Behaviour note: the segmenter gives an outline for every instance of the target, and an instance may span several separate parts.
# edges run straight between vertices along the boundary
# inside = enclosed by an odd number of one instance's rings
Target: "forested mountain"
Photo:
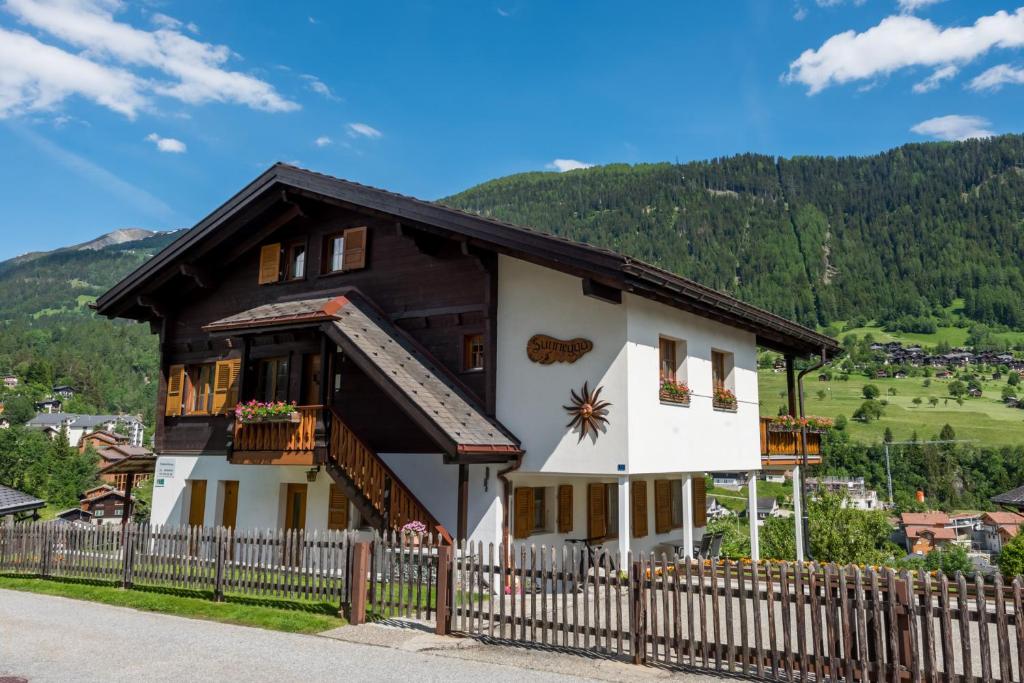
[[[682,164],[612,165],[562,173],[529,173],[493,180],[443,200],[445,204],[621,251],[808,324],[822,325],[859,316],[878,319],[931,315],[957,298],[965,299],[964,315],[982,322],[1024,327],[1024,136],[1010,135],[982,140],[907,145],[878,155],[862,157],[799,157],[784,159],[752,154]]]
[[[87,307],[90,302],[173,239],[172,233],[131,232],[105,235],[87,244],[0,262],[0,372],[14,371],[23,381],[23,387],[0,398],[6,405],[8,415],[20,420],[31,407],[31,401],[40,398],[56,383],[69,383],[83,392],[68,408],[84,412],[152,412],[155,399],[155,373],[158,365],[157,342],[146,325],[101,319]],[[140,240],[129,239],[140,234],[152,235]]]

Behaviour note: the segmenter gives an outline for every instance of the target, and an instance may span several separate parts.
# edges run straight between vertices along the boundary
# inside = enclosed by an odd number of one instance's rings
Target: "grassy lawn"
[[[0,575],[0,588],[52,595],[165,614],[249,626],[294,633],[317,633],[344,625],[346,621],[338,616],[338,606],[324,603],[302,603],[289,601],[228,595],[224,603],[216,603],[209,592],[171,589],[138,587],[128,590],[92,582],[44,579],[20,576]]]
[[[867,442],[881,441],[886,427],[891,429],[896,440],[909,439],[915,430],[922,440],[937,435],[945,423],[951,424],[959,439],[976,439],[984,445],[1012,445],[1024,442],[1024,411],[1005,407],[1002,402],[1000,392],[1005,380],[986,380],[982,383],[983,397],[965,399],[962,407],[948,396],[948,379],[932,379],[929,387],[924,387],[924,377],[874,379],[853,375],[846,381],[819,382],[815,373],[805,379],[806,413],[834,417],[841,414],[849,419],[864,400],[861,392],[864,385],[873,384],[881,390],[880,398],[889,401],[882,419],[865,424],[849,420],[847,429],[853,438]],[[759,385],[761,401],[761,414],[767,416],[776,415],[780,405],[785,403],[785,374],[768,370],[759,371]],[[940,400],[934,408],[927,401],[932,395]],[[913,404],[914,397],[921,397],[921,405]],[[890,387],[896,391],[895,395],[888,395]],[[817,394],[825,391],[823,399]]]
[[[746,486],[742,487],[739,491],[711,486],[708,486],[706,494],[710,497],[715,497],[721,505],[738,514],[745,512],[747,508],[748,492]],[[758,480],[757,485],[757,495],[762,498],[771,497],[778,499],[788,498],[792,492],[792,482],[782,484]]]

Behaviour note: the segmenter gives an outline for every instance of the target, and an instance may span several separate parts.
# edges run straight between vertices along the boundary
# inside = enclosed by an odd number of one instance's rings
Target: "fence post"
[[[51,554],[50,549],[50,530],[49,525],[42,524],[40,529],[41,533],[39,536],[40,540],[40,552],[41,558],[40,576],[44,578],[49,577],[50,571],[50,558]]]
[[[645,602],[643,598],[643,579],[640,561],[634,561],[630,567],[629,588],[632,620],[631,629],[632,640],[631,644],[633,659],[633,663],[638,665],[646,663],[646,621],[644,613]]]
[[[907,580],[895,579],[895,596],[897,607],[896,612],[897,616],[896,621],[899,650],[899,662],[909,670],[917,655],[912,637],[910,620],[915,617],[912,599],[912,588]]]
[[[133,550],[134,544],[132,540],[134,524],[128,523],[122,530],[121,538],[122,548],[122,578],[121,587],[127,589],[132,587],[133,574],[132,569],[134,555]]]
[[[359,541],[353,545],[352,569],[349,586],[349,610],[348,619],[350,624],[357,625],[365,623],[366,619],[367,581],[369,569],[370,551],[370,543],[366,541]]]
[[[214,601],[219,602],[224,602],[224,597],[223,583],[224,577],[225,547],[224,538],[228,530],[223,527],[215,527],[216,541],[215,578],[214,597]]]
[[[450,585],[453,548],[451,544],[444,543],[438,546],[438,561],[436,578],[437,582],[435,615],[436,621],[435,634],[440,635],[448,635],[450,631],[451,610],[450,605],[451,600]]]

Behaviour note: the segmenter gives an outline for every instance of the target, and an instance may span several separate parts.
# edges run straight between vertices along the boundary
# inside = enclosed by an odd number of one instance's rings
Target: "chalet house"
[[[1003,546],[1019,532],[1020,525],[1024,523],[1024,515],[1014,512],[999,511],[984,513],[981,517],[980,527],[976,535],[976,542],[981,550],[992,553],[999,553]]]
[[[52,392],[54,396],[58,396],[66,400],[72,398],[76,394],[76,390],[72,387],[68,385],[57,385],[52,388]]]
[[[738,472],[717,472],[712,475],[713,485],[717,488],[722,488],[734,490],[739,490],[746,482],[746,476]]]
[[[80,452],[84,452],[86,448],[90,446],[97,450],[111,446],[118,445],[126,445],[130,443],[129,437],[120,433],[103,429],[99,429],[84,434],[80,437],[78,447]]]
[[[2,381],[3,386],[7,388],[16,388],[19,384],[19,379],[16,375],[10,374],[5,374],[0,377],[0,381]]]
[[[993,504],[1003,506],[1016,508],[1020,512],[1024,512],[1024,485],[1001,494],[996,495],[990,499]]]
[[[955,541],[957,537],[956,531],[952,527],[950,518],[945,512],[935,512],[918,513],[905,512],[900,515],[900,530],[908,552],[915,554],[926,554],[938,546]]]
[[[839,477],[827,476],[820,478],[807,477],[806,484],[808,488],[842,494],[844,498],[844,506],[862,510],[874,510],[881,509],[881,504],[876,490],[867,488],[863,477]]]
[[[775,497],[760,497],[756,499],[756,519],[758,526],[767,519],[778,515],[780,509]]]
[[[93,522],[93,514],[79,507],[65,510],[56,514],[56,519],[68,524],[91,525]]]
[[[72,447],[79,447],[83,436],[98,430],[113,432],[120,427],[130,434],[129,442],[135,445],[141,445],[142,440],[143,426],[139,417],[124,415],[85,415],[59,412],[38,414],[25,425],[30,428],[42,429],[52,438],[56,438],[62,430],[66,431],[69,442]]]
[[[690,549],[706,524],[705,473],[745,471],[753,503],[765,448],[759,436],[757,347],[782,353],[791,378],[796,357],[832,357],[840,347],[826,336],[683,278],[610,251],[278,163],[98,299],[95,307],[101,315],[148,322],[161,344],[152,522],[303,529],[356,527],[397,528],[415,519],[454,536],[498,544],[515,540],[551,544],[584,537],[623,553],[677,540]],[[275,418],[248,416],[235,405],[255,400],[296,405]]]
[[[89,514],[95,525],[114,524],[121,524],[123,520],[126,497],[124,492],[109,485],[101,485],[83,493],[80,498],[80,509]]]
[[[127,475],[120,473],[109,473],[105,471],[112,465],[132,456],[151,457],[153,452],[144,447],[127,444],[116,444],[97,449],[97,453],[101,459],[99,476],[101,480],[112,485],[117,489],[125,490],[127,486]],[[148,478],[147,476],[135,477],[134,483],[136,484]]]
[[[34,403],[34,410],[44,412],[49,414],[58,413],[61,411],[63,405],[61,399],[51,397]]]
[[[708,496],[706,499],[706,520],[714,520],[732,516],[733,513],[730,509],[718,502],[717,498],[713,496]]]

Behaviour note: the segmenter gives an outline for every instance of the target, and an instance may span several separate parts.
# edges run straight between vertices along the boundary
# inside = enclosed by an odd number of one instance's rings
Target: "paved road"
[[[298,635],[149,613],[56,597],[0,590],[0,677],[15,676],[37,683],[49,681],[100,681],[104,683],[150,681],[275,681],[369,680],[466,681],[560,681],[609,679],[606,672],[590,669],[578,657],[569,672],[583,670],[589,678],[529,667],[529,657],[505,664],[356,643],[317,636]],[[643,669],[632,667],[638,675]]]

